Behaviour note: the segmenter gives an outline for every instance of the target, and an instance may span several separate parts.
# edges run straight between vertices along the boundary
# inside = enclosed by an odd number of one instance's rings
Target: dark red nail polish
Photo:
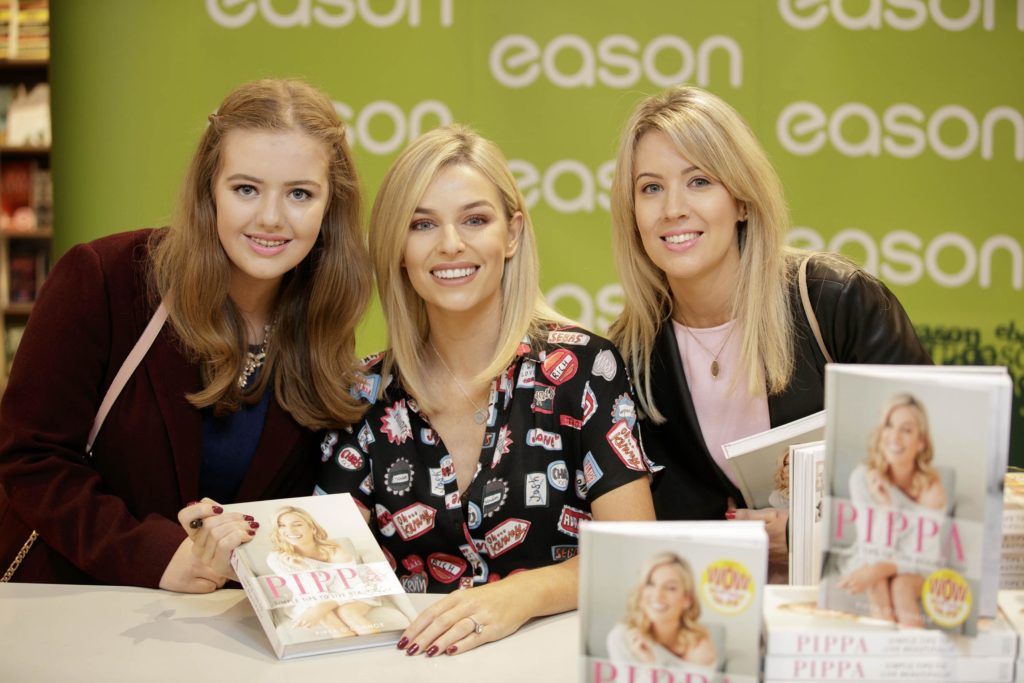
[[[730,520],[735,519],[736,515],[735,511],[726,511],[725,516],[725,518]]]
[[[418,644],[414,643],[406,650],[406,655],[412,656],[416,654],[419,650]]]
[[[428,657],[432,657],[437,654],[439,650],[438,646],[434,645],[432,645],[426,652],[426,656]]]
[[[250,529],[248,530],[247,531],[248,535],[253,536],[255,535],[255,530]]]
[[[243,515],[243,519],[250,522],[254,521],[254,517],[250,515]]]
[[[220,514],[224,511],[222,507],[215,504],[212,508],[212,512],[215,514]]]
[[[451,645],[445,651],[447,655],[453,655],[458,651],[456,645]]]
[[[401,650],[405,648],[408,643],[408,638],[403,636],[398,642],[397,644],[397,648]]]
[[[257,529],[261,526],[258,522],[252,521],[250,523],[249,521],[249,526],[253,529]]]

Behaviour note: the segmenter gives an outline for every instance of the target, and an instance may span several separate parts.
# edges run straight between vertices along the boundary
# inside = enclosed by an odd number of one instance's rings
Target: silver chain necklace
[[[428,343],[435,354],[458,388],[465,397],[468,403],[475,409],[473,415],[474,422],[479,425],[485,424],[489,411],[483,407],[479,407],[472,399],[454,373],[447,364],[432,342],[428,338]]]

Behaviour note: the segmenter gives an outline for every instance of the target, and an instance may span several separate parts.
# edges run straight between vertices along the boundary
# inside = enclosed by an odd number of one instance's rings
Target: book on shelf
[[[829,490],[819,598],[820,607],[893,620],[904,626],[922,626],[969,634],[976,634],[978,617],[996,614],[1002,510],[1002,482],[1007,463],[1012,386],[1005,368],[964,368],[854,365],[829,365],[826,369],[826,479]]]
[[[34,302],[47,272],[48,252],[48,243],[40,243],[29,241],[13,241],[8,245],[7,264],[8,275],[7,292],[8,303],[30,303]]]
[[[821,440],[824,436],[825,414],[821,411],[811,415],[723,445],[724,455],[735,476],[737,485],[743,495],[746,507],[753,509],[775,508],[788,510],[788,458],[790,445]]]
[[[416,613],[388,561],[349,494],[326,495],[224,505],[225,510],[252,515],[260,525],[253,540],[240,546],[232,555],[232,565],[278,658],[285,659],[396,643]]]
[[[591,522],[581,525],[580,570],[581,679],[588,682],[683,681],[694,683],[756,683],[760,666],[759,646],[763,590],[767,571],[767,536],[762,522],[664,522]]]
[[[823,440],[804,444],[793,444],[789,448],[789,583],[793,585],[816,585],[820,578],[821,547],[824,539],[825,471],[825,445]]]

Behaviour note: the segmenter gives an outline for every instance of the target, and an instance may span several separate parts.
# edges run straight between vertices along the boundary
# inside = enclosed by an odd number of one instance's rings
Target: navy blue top
[[[208,497],[220,503],[229,503],[233,502],[259,442],[264,424],[271,392],[268,387],[257,403],[242,405],[238,411],[216,418],[211,407],[202,411],[202,456],[199,491],[202,497]],[[249,383],[254,382],[258,371],[249,377]]]

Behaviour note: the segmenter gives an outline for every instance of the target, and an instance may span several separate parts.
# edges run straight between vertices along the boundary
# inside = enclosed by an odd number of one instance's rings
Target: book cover
[[[736,477],[738,487],[743,495],[748,508],[757,509],[770,508],[788,509],[789,500],[787,490],[789,449],[791,445],[820,440],[824,437],[825,415],[823,411],[723,445],[723,452]]]
[[[260,526],[253,540],[239,547],[232,555],[232,565],[277,656],[281,659],[396,643],[416,613],[373,535],[348,493],[225,505],[225,510],[253,515]]]
[[[581,631],[580,662],[582,680],[593,683],[652,681],[675,681],[681,683],[756,683],[759,674],[762,597],[767,568],[767,535],[761,522],[589,522],[581,525],[580,616]]]
[[[1011,383],[1004,369],[971,371],[891,366],[829,365],[826,370],[826,474],[829,490],[819,606],[892,620],[904,626],[938,628],[969,634],[976,633],[978,617],[995,615],[1002,513],[1002,484],[1008,453]]]
[[[800,657],[970,657],[1014,658],[1018,650],[1018,637],[1010,622],[1002,616],[979,619],[977,634],[973,637],[948,633],[937,629],[913,629],[901,628],[891,621],[856,615],[817,607],[817,590],[809,586],[768,586],[765,591],[764,614],[766,654]]]
[[[1000,591],[998,598],[998,605],[1002,615],[1012,627],[1019,638],[1024,639],[1024,590],[1009,589]],[[1018,649],[1018,658],[1016,664],[1016,676],[1014,680],[1020,683],[1024,683],[1024,646]]]
[[[866,658],[850,657],[804,657],[770,656],[765,659],[764,671],[766,683],[774,683],[778,681],[888,681],[892,680],[931,683],[953,682],[960,683],[1009,683],[1013,680],[1015,660],[1011,658],[991,658],[965,657],[961,658],[933,657]]]
[[[823,440],[806,444],[797,444],[790,446],[789,489],[789,583],[793,585],[816,585],[820,579],[821,550],[824,539],[825,461],[825,445]]]

